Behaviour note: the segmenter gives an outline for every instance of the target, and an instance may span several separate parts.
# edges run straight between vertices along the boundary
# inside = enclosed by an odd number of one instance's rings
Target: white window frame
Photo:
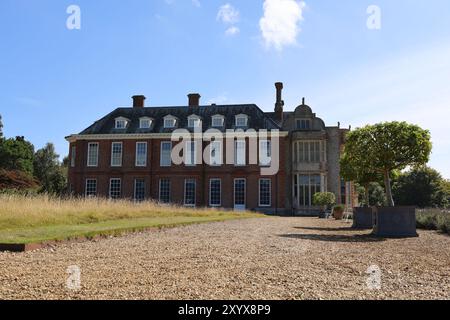
[[[96,197],[98,193],[98,183],[97,179],[87,178],[85,181],[85,197]],[[95,195],[88,195],[88,183],[94,181],[95,181]]]
[[[171,141],[162,141],[160,145],[160,166],[163,167],[171,167],[172,165],[172,157],[171,159],[172,150],[173,146]],[[171,164],[165,163],[162,161],[164,160],[163,158],[165,154],[163,151],[163,145],[165,145],[166,144],[170,144],[170,150],[169,157],[170,161],[168,162]]]
[[[188,128],[200,128],[202,122],[200,117],[196,115],[192,115],[188,117]],[[193,125],[192,123],[191,125],[191,121],[194,121]]]
[[[111,145],[111,167],[122,167],[123,163],[123,142],[112,142]],[[114,145],[120,145],[121,150],[120,157],[120,164],[116,164],[112,162],[115,160],[114,155]]]
[[[142,129],[150,129],[152,125],[153,119],[148,117],[143,117],[139,119],[139,128]],[[148,126],[145,126],[142,124],[147,123],[148,123]]]
[[[127,128],[129,121],[129,119],[122,117],[120,117],[115,119],[115,129],[119,130],[123,130]],[[119,127],[119,123],[122,123],[123,121],[124,125],[123,127]]]
[[[224,126],[224,123],[225,117],[221,115],[214,115],[213,117],[212,115],[211,126],[215,128],[220,128]],[[220,121],[220,125],[216,125],[214,122],[217,120]]]
[[[263,139],[265,140],[259,140],[259,162],[260,166],[270,166],[272,161],[272,156],[271,152],[272,144],[271,140],[267,139]],[[269,162],[263,162],[263,160],[267,161]],[[265,150],[266,154],[263,154]]]
[[[120,178],[112,178],[110,179],[109,190],[109,198],[112,199],[120,199],[122,195],[122,179]],[[118,197],[114,198],[112,196],[112,185],[113,181],[119,181],[119,185],[120,189],[119,188],[119,193]]]
[[[196,179],[191,178],[189,179],[185,179],[184,182],[184,206],[191,207],[196,207],[196,198],[197,184]],[[194,203],[192,204],[188,204],[187,201],[187,186],[188,182],[194,182]]]
[[[258,180],[258,201],[259,207],[271,207],[272,203],[272,179],[262,178]],[[264,181],[269,182],[269,204],[262,204],[261,199],[261,183]]]
[[[148,143],[146,142],[136,142],[135,162],[135,166],[138,167],[145,167],[147,166],[148,150]],[[145,145],[145,152],[144,163],[140,163],[138,162],[139,158],[139,154],[138,153],[139,149],[139,145]]]
[[[223,156],[222,145],[222,141],[212,141],[210,144],[210,153],[209,151],[210,159],[209,158],[210,166],[222,166],[223,164]],[[213,158],[212,152],[215,148],[212,147],[217,144],[219,151],[218,153],[217,150],[216,150],[216,154]],[[217,160],[219,161],[214,161]]]
[[[247,149],[247,145],[246,140],[235,140],[234,149],[234,165],[237,167],[247,166],[247,157],[246,153]],[[240,148],[238,146],[239,144],[243,144],[243,155],[240,155],[243,157],[238,157],[240,156],[239,152]],[[242,160],[244,161],[239,161]]]
[[[163,121],[164,125],[164,128],[168,129],[172,129],[176,127],[177,123],[177,118],[176,118],[173,116],[169,115],[169,116],[164,117]],[[172,121],[173,125],[168,125],[168,121]]]
[[[98,167],[99,157],[99,143],[97,142],[92,142],[88,143],[87,161],[87,167]],[[90,162],[91,158],[91,146],[96,146],[97,148],[97,153],[95,159],[95,164],[91,164]]]
[[[209,180],[209,206],[212,207],[221,207],[222,205],[222,180],[219,178],[213,178]],[[212,204],[212,185],[213,181],[216,182],[218,181],[219,182],[220,190],[219,189],[220,203],[218,204]]]
[[[71,149],[71,157],[70,164],[72,168],[76,166],[76,146],[72,146]]]
[[[185,147],[185,151],[186,153],[184,159],[185,157],[185,165],[188,166],[192,167],[197,165],[197,142],[195,141],[186,141]],[[193,160],[191,157],[193,154]],[[192,145],[193,147],[193,152],[192,149]]]
[[[248,116],[244,114],[240,114],[235,117],[235,126],[238,127],[247,127],[248,125]],[[244,120],[245,124],[244,125],[240,124],[239,123],[240,120]]]

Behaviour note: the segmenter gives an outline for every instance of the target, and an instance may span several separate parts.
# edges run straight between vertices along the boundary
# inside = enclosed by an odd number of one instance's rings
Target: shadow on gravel
[[[340,228],[322,227],[294,227],[294,229],[312,230],[319,231],[354,231],[358,229],[355,229],[350,227]]]
[[[335,235],[313,234],[286,234],[284,235],[280,235],[280,237],[295,239],[310,240],[319,241],[342,242],[380,242],[385,241],[385,239],[376,237],[370,234],[360,235]]]

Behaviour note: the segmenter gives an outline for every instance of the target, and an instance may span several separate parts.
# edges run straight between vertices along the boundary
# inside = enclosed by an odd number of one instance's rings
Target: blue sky
[[[273,110],[275,95],[274,82],[283,81],[285,85],[284,96],[286,110],[294,110],[304,96],[311,107],[328,125],[357,126],[380,121],[403,120],[418,124],[431,130],[434,146],[431,165],[450,178],[450,137],[448,133],[450,116],[450,2],[446,0],[419,1],[415,0],[354,0],[340,1],[318,0],[265,0],[247,0],[243,1],[211,0],[57,0],[0,0],[0,108],[6,136],[23,135],[40,149],[47,141],[53,142],[61,155],[67,154],[68,146],[63,137],[80,131],[118,106],[130,106],[132,94],[146,94],[149,106],[187,104],[186,93],[200,92],[203,103],[256,103],[265,111]],[[70,30],[66,27],[67,9],[72,3],[81,9],[81,30]],[[381,30],[367,29],[367,7],[377,5],[381,11]]]

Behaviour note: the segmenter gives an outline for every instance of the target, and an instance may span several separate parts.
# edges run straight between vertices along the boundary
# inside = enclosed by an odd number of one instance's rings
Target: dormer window
[[[150,129],[152,124],[152,120],[151,118],[143,117],[144,118],[140,118],[140,129]]]
[[[129,121],[128,119],[121,117],[115,119],[115,129],[126,129],[127,126]]]
[[[199,128],[201,125],[201,120],[198,116],[194,115],[193,115],[188,118],[188,127],[191,128]]]
[[[297,122],[297,129],[302,130],[310,130],[311,128],[311,120],[309,119],[297,119],[296,124]]]
[[[247,127],[248,125],[248,117],[249,116],[241,114],[243,115],[237,115],[235,121],[236,127]]]
[[[176,127],[176,123],[177,119],[175,117],[171,116],[168,116],[164,118],[164,128],[174,128]]]
[[[223,127],[224,125],[224,117],[221,115],[217,115],[212,117],[212,127]]]

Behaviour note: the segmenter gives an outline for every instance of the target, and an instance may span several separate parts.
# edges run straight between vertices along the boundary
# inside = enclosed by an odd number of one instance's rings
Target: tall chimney
[[[132,97],[133,101],[133,108],[144,108],[144,105],[146,97],[143,95],[136,95]]]
[[[280,122],[282,125],[283,119],[283,112],[284,102],[282,99],[283,82],[277,82],[276,84],[275,82],[276,91],[276,95],[275,112],[276,120]]]
[[[196,93],[190,93],[192,94],[188,94],[189,106],[190,107],[198,107],[200,104],[200,98],[201,98],[200,94]]]

